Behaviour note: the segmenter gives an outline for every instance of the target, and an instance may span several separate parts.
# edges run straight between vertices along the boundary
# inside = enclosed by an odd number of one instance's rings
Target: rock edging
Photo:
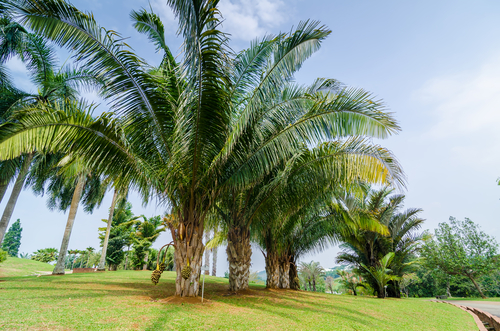
[[[438,300],[433,300],[434,302],[445,303],[455,306],[471,314],[475,321],[479,331],[488,331],[488,329],[484,326],[483,322],[487,322],[495,331],[500,331],[500,318],[492,315],[479,309],[460,305],[449,302]]]

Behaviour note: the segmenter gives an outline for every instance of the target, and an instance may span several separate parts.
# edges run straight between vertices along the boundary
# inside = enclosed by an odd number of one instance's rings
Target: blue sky
[[[432,229],[452,216],[459,218],[469,217],[488,233],[499,239],[500,188],[495,183],[500,174],[498,147],[500,143],[500,37],[500,3],[496,1],[385,1],[279,0],[221,0],[220,8],[225,20],[223,29],[232,34],[232,48],[237,51],[248,46],[250,41],[265,34],[289,30],[301,20],[318,20],[334,31],[320,50],[304,66],[296,78],[300,83],[310,83],[317,77],[335,78],[347,85],[364,88],[382,99],[401,124],[402,133],[379,142],[393,151],[402,165],[408,178],[406,207],[423,208],[422,217],[426,219],[425,228]],[[39,248],[60,246],[67,215],[60,212],[50,212],[45,206],[45,198],[35,197],[27,190],[22,192],[11,222],[19,217],[24,228],[21,251],[30,253]],[[73,2],[80,10],[91,11],[102,26],[131,38],[127,41],[144,59],[157,64],[160,59],[146,39],[134,30],[128,18],[130,10],[149,6],[147,1],[86,0]],[[96,228],[104,224],[100,220],[106,217],[111,198],[109,193],[100,208],[89,216],[79,209],[69,248],[99,247]],[[150,0],[151,7],[161,16],[168,31],[167,38],[172,51],[178,50],[181,42],[176,36],[177,26],[173,15],[162,0]],[[19,60],[12,60],[9,65],[19,87],[33,90]],[[318,260],[325,267],[333,267],[338,249],[333,247],[321,253],[304,257],[305,261]],[[150,216],[163,213],[165,209],[153,203],[142,208],[139,198],[131,196],[135,214]],[[264,270],[264,261],[259,251],[254,248],[253,270]],[[220,247],[218,271],[221,275],[228,269],[224,248]],[[169,235],[163,234],[154,246],[169,241]],[[60,50],[60,61],[66,60],[68,53]],[[93,94],[83,94],[87,98],[99,102]],[[5,200],[0,206],[3,211]]]

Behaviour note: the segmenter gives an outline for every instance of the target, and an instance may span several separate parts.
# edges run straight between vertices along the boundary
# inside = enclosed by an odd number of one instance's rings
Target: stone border
[[[500,320],[492,315],[488,313],[475,308],[463,306],[449,302],[445,301],[436,300],[432,300],[430,301],[441,303],[446,303],[452,305],[461,309],[467,312],[472,315],[476,324],[479,329],[479,331],[488,331],[481,320],[478,316],[479,315],[483,315],[484,317],[488,316],[488,318],[484,318],[489,321],[490,319],[496,323],[490,323],[490,327],[491,326],[495,328],[495,330],[500,330],[499,325],[500,327]]]

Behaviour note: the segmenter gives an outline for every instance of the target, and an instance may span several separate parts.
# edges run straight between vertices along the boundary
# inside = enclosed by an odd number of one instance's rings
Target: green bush
[[[1,248],[0,251],[0,263],[3,262],[7,259],[7,255],[8,255],[6,251],[3,251]]]

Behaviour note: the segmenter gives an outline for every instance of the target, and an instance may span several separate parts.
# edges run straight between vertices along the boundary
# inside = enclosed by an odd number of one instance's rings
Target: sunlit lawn
[[[208,300],[204,303],[186,303],[174,298],[174,272],[164,272],[158,286],[151,285],[149,271],[125,271],[58,276],[26,277],[19,276],[20,269],[29,274],[47,265],[19,259],[10,259],[10,268],[8,263],[0,265],[0,324],[1,330],[104,330],[108,329],[125,330],[191,330],[196,328],[207,330],[362,330],[475,330],[475,325],[470,315],[450,305],[410,299],[380,299],[364,297],[342,296],[317,293],[278,290],[274,291],[267,290],[262,286],[254,285],[245,294],[238,296],[226,296],[227,279],[207,276],[205,293]],[[17,269],[15,277],[9,276],[12,269]],[[23,265],[14,268],[14,264]]]

